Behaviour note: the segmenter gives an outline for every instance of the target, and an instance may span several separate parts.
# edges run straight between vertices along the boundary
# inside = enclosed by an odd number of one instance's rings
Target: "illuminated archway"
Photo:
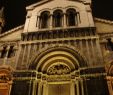
[[[32,60],[30,64],[29,69],[34,69],[38,71],[39,72],[47,73],[53,69],[54,69],[58,70],[53,73],[58,72],[56,73],[61,72],[55,67],[61,68],[59,69],[65,68],[65,70],[67,69],[68,71],[62,71],[62,73],[67,73],[72,72],[79,69],[79,68],[86,67],[87,67],[87,63],[84,58],[78,51],[68,47],[62,46],[54,46],[56,47],[52,47],[40,52],[40,53],[36,55],[34,59]]]

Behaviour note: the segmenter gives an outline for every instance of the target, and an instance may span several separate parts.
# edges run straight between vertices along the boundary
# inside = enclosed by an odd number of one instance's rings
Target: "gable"
[[[21,34],[23,31],[24,26],[23,25],[18,27],[17,27],[4,33],[0,35],[0,41],[16,41],[21,39]]]
[[[34,4],[34,6],[32,5],[31,7],[27,7],[27,9],[31,9],[32,9],[32,14],[36,14],[36,16],[38,12],[39,13],[41,11],[46,10],[44,9],[51,10],[55,10],[56,7],[56,9],[61,8],[65,8],[72,7],[76,7],[77,10],[80,11],[88,9],[84,6],[83,2],[78,1],[64,0],[49,0],[47,3],[47,0],[46,1],[46,3],[38,4],[40,5]],[[30,11],[31,11],[31,10],[30,10]]]
[[[78,1],[80,0],[76,1],[78,0],[74,1],[76,0],[42,0],[42,1],[35,4],[33,4],[25,8],[28,10],[30,9],[31,10],[32,9],[33,10],[37,8],[40,10],[41,10],[40,6],[41,7],[44,9],[45,8],[54,8],[56,5],[57,9],[58,7],[62,7],[63,6],[64,7],[68,5],[69,6],[70,5],[71,6],[75,6],[75,5],[80,7],[82,9],[83,8],[84,10],[84,7],[82,6],[84,2],[82,1]]]

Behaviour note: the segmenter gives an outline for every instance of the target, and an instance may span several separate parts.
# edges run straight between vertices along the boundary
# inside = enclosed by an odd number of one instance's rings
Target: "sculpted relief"
[[[57,64],[56,64],[50,67],[47,72],[49,75],[57,75],[68,74],[70,71],[69,67],[63,64],[59,64],[61,63]]]

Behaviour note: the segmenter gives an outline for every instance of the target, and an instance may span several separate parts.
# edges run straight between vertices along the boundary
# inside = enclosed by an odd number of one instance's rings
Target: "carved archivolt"
[[[63,46],[53,46],[55,47],[47,48],[47,49],[42,51],[42,52],[37,54],[30,63],[29,69],[35,69],[39,72],[41,72],[45,74],[45,73],[47,74],[54,75],[67,74],[79,69],[79,68],[86,67],[87,67],[87,62],[84,58],[84,57],[80,55],[80,53],[76,50],[72,49],[74,48]],[[61,69],[58,69],[59,68]]]
[[[64,64],[58,63],[57,64],[50,66],[47,71],[47,74],[52,75],[58,75],[67,74],[71,71],[69,67]]]

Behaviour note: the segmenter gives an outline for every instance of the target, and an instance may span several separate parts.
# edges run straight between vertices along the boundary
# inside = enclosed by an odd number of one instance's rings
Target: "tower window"
[[[9,58],[13,56],[14,56],[14,48],[13,50],[14,46],[11,46],[8,53],[8,58]]]
[[[67,26],[75,26],[77,23],[77,13],[75,9],[69,9],[66,11],[66,15],[67,17],[66,18]]]
[[[7,46],[5,46],[5,48],[4,46],[1,54],[1,58],[4,58],[6,56],[7,52]]]
[[[40,22],[40,28],[48,28],[49,24],[49,19],[50,15],[48,11],[43,12],[41,13]]]
[[[62,22],[63,12],[60,10],[56,10],[55,12],[54,10],[53,17],[53,26],[56,27],[61,27],[62,26]]]

